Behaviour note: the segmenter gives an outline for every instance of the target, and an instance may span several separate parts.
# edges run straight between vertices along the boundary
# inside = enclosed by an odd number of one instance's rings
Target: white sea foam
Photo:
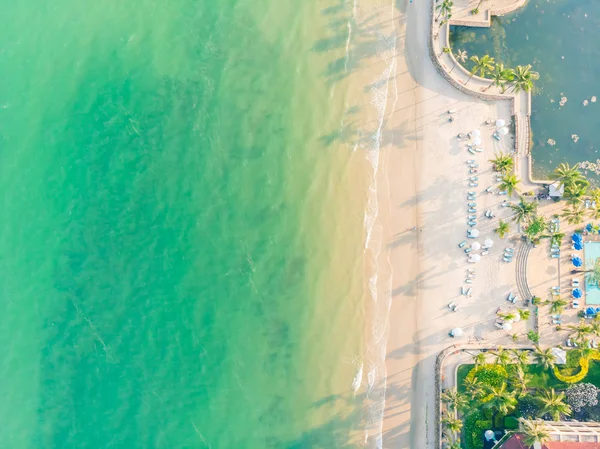
[[[352,391],[356,393],[359,389],[361,385],[362,381],[363,373],[363,364],[361,363],[355,376],[352,383]]]
[[[367,447],[383,448],[382,434],[383,418],[385,406],[385,384],[387,375],[385,363],[387,338],[387,326],[391,301],[390,293],[391,279],[384,289],[385,298],[380,298],[379,258],[382,247],[382,229],[378,222],[379,212],[378,189],[378,177],[380,166],[380,149],[386,121],[386,110],[390,114],[394,111],[398,97],[398,90],[394,81],[396,72],[396,46],[397,38],[395,27],[391,33],[376,35],[379,44],[377,56],[387,62],[383,72],[371,83],[371,103],[376,113],[376,125],[368,131],[370,138],[363,140],[361,145],[372,168],[372,177],[368,192],[367,204],[364,219],[366,237],[365,242],[365,253],[372,272],[369,278],[369,291],[374,307],[373,320],[370,324],[371,341],[367,349],[369,369],[367,377],[368,382],[366,411],[365,442]],[[390,1],[389,19],[393,23],[395,3]],[[392,97],[393,103],[388,109],[388,101]]]

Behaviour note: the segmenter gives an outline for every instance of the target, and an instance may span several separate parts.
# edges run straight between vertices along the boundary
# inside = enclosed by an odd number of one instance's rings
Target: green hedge
[[[588,356],[583,356],[579,350],[570,350],[567,354],[567,361],[566,368],[561,369],[557,366],[554,367],[553,372],[556,378],[563,382],[570,384],[581,382],[587,375],[589,370],[590,360],[600,360],[600,352],[596,351],[591,352]]]
[[[479,380],[484,385],[492,387],[499,387],[503,385],[508,378],[508,374],[506,370],[503,366],[496,364],[485,364],[473,368],[466,377],[468,380],[475,378]]]
[[[507,429],[514,430],[519,428],[519,422],[517,417],[510,415],[512,416],[506,416],[504,420],[504,428]]]
[[[491,420],[486,420],[482,413],[478,411],[475,411],[466,417],[463,429],[463,436],[465,447],[465,449],[483,449],[483,433],[492,427],[492,423]]]

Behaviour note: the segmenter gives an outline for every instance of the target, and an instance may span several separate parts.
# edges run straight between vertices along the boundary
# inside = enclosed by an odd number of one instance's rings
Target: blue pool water
[[[584,246],[585,264],[587,269],[595,264],[597,259],[600,259],[600,242],[585,242]],[[586,291],[586,304],[596,305],[600,304],[600,290],[598,287],[597,283],[591,282],[586,277],[586,281],[585,285]]]

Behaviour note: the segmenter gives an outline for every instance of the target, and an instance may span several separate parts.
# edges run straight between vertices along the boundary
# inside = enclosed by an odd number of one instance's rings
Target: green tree
[[[475,377],[472,378],[466,377],[463,382],[464,387],[467,394],[474,398],[479,399],[485,394],[485,388],[483,384],[480,380]]]
[[[514,161],[512,157],[508,154],[501,152],[495,155],[494,159],[488,160],[494,165],[494,170],[505,174],[513,170],[514,165]]]
[[[535,443],[539,443],[542,445],[550,440],[550,433],[541,420],[528,420],[523,418],[519,418],[519,431],[523,436],[523,441],[527,446],[532,447]]]
[[[582,202],[587,194],[587,189],[590,183],[586,180],[582,180],[569,185],[565,186],[564,193],[564,197],[570,205],[576,205]]]
[[[529,355],[528,351],[520,350],[515,350],[517,349],[513,350],[512,349],[513,361],[519,365],[526,366],[529,362]]]
[[[442,56],[442,54],[450,54],[451,52],[451,48],[449,47],[443,47],[442,51],[439,56]]]
[[[492,410],[495,414],[498,412],[504,415],[508,414],[517,404],[514,391],[507,391],[507,384],[505,383],[498,387],[489,387],[489,400],[484,404],[484,408]],[[493,418],[491,422],[495,422]]]
[[[468,398],[463,394],[457,391],[456,386],[443,392],[441,396],[442,402],[444,402],[450,410],[464,410],[468,408],[469,402]]]
[[[528,320],[530,316],[531,312],[529,309],[518,309],[519,317],[520,315],[521,320]]]
[[[550,313],[553,314],[561,314],[564,310],[568,303],[568,302],[564,300],[559,297],[556,297],[550,304]]]
[[[456,418],[449,416],[447,416],[442,419],[442,423],[448,435],[451,435],[454,439],[462,428],[462,421]]]
[[[556,357],[552,352],[550,348],[544,349],[537,345],[535,347],[535,355],[538,362],[544,369],[548,370],[554,367],[556,361]]]
[[[512,220],[520,224],[529,222],[532,217],[535,216],[537,209],[537,202],[530,202],[526,201],[522,196],[518,204],[511,204],[510,207],[515,214]]]
[[[471,70],[471,75],[467,83],[469,82],[473,75],[475,75],[478,71],[480,77],[485,78],[486,74],[491,72],[494,68],[494,58],[487,55],[485,55],[480,58],[477,56],[473,56],[469,59],[475,63]]]
[[[563,391],[557,394],[553,387],[550,389],[545,391],[538,398],[542,406],[542,414],[549,414],[553,420],[558,421],[561,419],[561,415],[567,416],[571,416],[571,408],[565,401],[565,395]]]
[[[538,243],[543,233],[546,229],[547,225],[543,217],[535,216],[531,220],[525,231],[525,233],[532,242]]]
[[[521,90],[528,92],[532,90],[534,81],[539,79],[539,74],[536,72],[531,70],[532,66],[530,65],[522,66],[518,65],[514,71],[514,81],[513,88],[514,92],[518,92]]]
[[[572,225],[576,224],[580,224],[584,221],[585,209],[580,206],[582,205],[572,205],[569,209],[563,210],[562,217],[566,219],[568,223]]]
[[[551,238],[551,244],[554,245],[559,245],[559,247],[562,243],[562,241],[565,236],[565,234],[560,232],[556,232],[548,236]]]
[[[592,333],[593,329],[586,321],[582,318],[577,325],[568,325],[567,328],[571,331],[570,336],[574,338],[577,341],[584,341],[586,337],[587,337]]]
[[[435,7],[438,12],[436,19],[437,22],[442,15],[443,15],[447,17],[451,15],[452,8],[454,3],[450,0],[443,0],[442,2]]]
[[[513,193],[518,192],[519,188],[518,185],[520,181],[516,175],[512,174],[505,174],[502,179],[500,186],[499,185],[500,190],[503,190],[507,192],[508,196],[512,196]]]
[[[523,366],[518,363],[512,372],[513,373],[510,381],[512,389],[516,392],[517,397],[521,398],[525,397],[528,393],[528,387],[533,377],[532,375],[525,372]]]
[[[497,63],[492,74],[492,83],[485,89],[486,91],[493,85],[502,89],[502,93],[506,92],[506,88],[507,82],[514,81],[515,74],[514,70],[505,67],[503,63]]]
[[[486,357],[485,353],[481,352],[479,352],[479,353],[473,356],[473,360],[476,367],[482,365],[486,363]]]
[[[499,220],[498,225],[498,227],[494,229],[494,232],[498,234],[498,235],[501,239],[505,238],[505,237],[509,231],[509,225],[508,223],[503,221],[504,220]]]
[[[508,365],[511,361],[510,353],[506,350],[501,347],[499,347],[497,351],[491,353],[496,357],[496,363],[501,365],[504,366]]]
[[[554,171],[550,178],[559,181],[559,185],[567,187],[574,184],[583,179],[583,174],[579,170],[579,164],[575,164],[572,168],[568,163],[561,163]]]

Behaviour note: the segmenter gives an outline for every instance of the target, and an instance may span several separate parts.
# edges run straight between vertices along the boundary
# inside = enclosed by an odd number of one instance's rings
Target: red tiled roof
[[[600,443],[584,442],[562,442],[550,441],[552,442],[545,443],[542,447],[542,449],[600,449]],[[501,449],[530,449],[526,444],[522,442],[522,436],[519,434],[514,434],[511,438],[506,441],[501,447]]]

